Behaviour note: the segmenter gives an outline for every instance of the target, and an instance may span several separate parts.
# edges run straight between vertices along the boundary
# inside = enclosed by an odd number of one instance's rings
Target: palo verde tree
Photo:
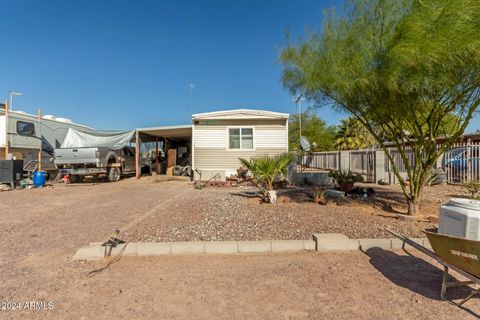
[[[418,214],[422,189],[430,177],[434,163],[463,133],[480,103],[480,6],[477,0],[357,0],[349,2],[341,16],[331,11],[326,13],[323,28],[317,33],[309,33],[297,43],[289,43],[282,51],[281,60],[284,65],[283,82],[293,92],[301,92],[319,103],[328,104],[346,112],[363,124],[384,151],[392,167],[407,201],[409,214]],[[406,170],[407,180],[400,174],[398,165],[389,151],[386,140],[398,150]],[[435,139],[441,135],[447,138],[438,148]]]

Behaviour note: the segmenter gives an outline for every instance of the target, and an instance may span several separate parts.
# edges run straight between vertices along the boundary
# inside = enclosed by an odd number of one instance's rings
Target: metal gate
[[[355,173],[361,174],[363,177],[365,182],[375,182],[375,150],[356,150],[350,152],[350,170]]]
[[[468,142],[466,143],[458,143],[453,145],[449,150],[445,152],[442,160],[442,164],[447,176],[447,182],[453,184],[461,184],[480,179],[480,168],[479,164],[480,154],[480,143],[472,143]]]

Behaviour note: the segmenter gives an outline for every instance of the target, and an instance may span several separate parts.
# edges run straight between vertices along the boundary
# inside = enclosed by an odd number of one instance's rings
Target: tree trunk
[[[410,215],[414,216],[418,215],[419,211],[419,202],[418,198],[410,198],[408,199],[407,200],[408,206],[408,210],[407,214]]]

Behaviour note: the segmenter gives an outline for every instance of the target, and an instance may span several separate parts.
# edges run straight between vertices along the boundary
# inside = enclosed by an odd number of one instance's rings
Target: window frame
[[[255,127],[253,126],[227,126],[226,130],[227,134],[226,149],[228,151],[255,151]],[[242,129],[251,129],[252,131],[252,148],[247,149],[243,148],[242,147]],[[230,148],[230,129],[240,129],[240,148]]]
[[[25,121],[21,120],[17,120],[15,124],[16,134],[17,134],[21,136],[30,137],[36,137],[36,132],[35,123],[33,122]],[[25,124],[33,126],[33,133],[31,134],[26,134],[19,132],[19,126],[20,122],[21,124]]]

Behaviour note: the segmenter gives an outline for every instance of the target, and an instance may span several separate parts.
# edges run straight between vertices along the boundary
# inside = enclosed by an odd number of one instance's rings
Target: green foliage
[[[433,164],[462,134],[480,104],[480,9],[477,0],[350,0],[342,16],[327,12],[321,33],[310,33],[297,44],[290,44],[282,51],[281,60],[284,65],[283,82],[293,93],[300,92],[320,104],[328,104],[346,112],[363,124],[386,153],[409,206],[409,214],[418,213],[421,191],[429,177]],[[386,145],[386,140],[393,144],[402,158],[407,175],[407,179],[402,175]],[[440,136],[448,137],[439,149],[436,148],[436,139]],[[412,151],[415,161],[410,160],[408,147]]]
[[[248,159],[239,158],[242,165],[246,168],[252,173],[253,177],[261,181],[265,184],[267,190],[273,190],[273,183],[277,177],[283,178],[286,176],[288,167],[293,160],[293,156],[288,153],[282,153],[284,154],[274,156],[266,155],[255,156],[247,160]]]
[[[480,180],[476,179],[477,180],[472,180],[464,184],[464,186],[467,190],[467,191],[471,193],[471,197],[474,199],[479,199],[480,197]]]
[[[335,150],[335,138],[336,130],[335,126],[329,126],[314,112],[308,111],[301,114],[302,130],[302,135],[308,139],[312,145],[312,147],[311,151],[326,151]],[[301,151],[299,139],[299,115],[292,115],[289,121],[289,150],[294,151]],[[312,144],[315,143],[316,147]]]
[[[356,174],[352,172],[349,170],[338,170],[336,171],[330,171],[327,176],[331,177],[334,181],[334,182],[340,186],[345,185],[352,184],[364,181],[362,176],[360,174]]]
[[[342,150],[349,150],[362,149],[370,147],[376,143],[375,139],[365,127],[359,121],[351,117],[347,119],[342,119],[335,137],[335,148]]]

